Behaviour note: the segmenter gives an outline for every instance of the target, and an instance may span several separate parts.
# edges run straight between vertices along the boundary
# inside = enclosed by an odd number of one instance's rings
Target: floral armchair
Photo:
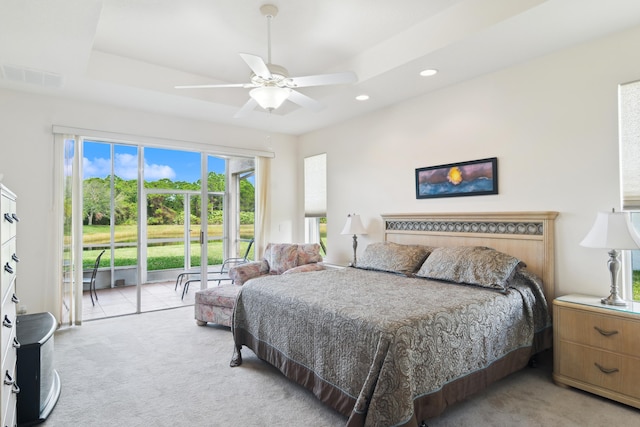
[[[277,244],[269,243],[265,250],[264,256],[261,260],[238,265],[230,269],[229,276],[235,285],[241,285],[253,278],[265,275],[275,275],[322,270],[326,268],[321,264],[322,258],[319,244]]]
[[[194,314],[197,324],[203,326],[210,322],[230,327],[237,296],[243,284],[254,277],[271,274],[287,274],[299,272],[321,270],[326,268],[321,264],[320,245],[316,244],[269,244],[265,250],[264,259],[257,261],[237,265],[229,269],[229,276],[234,282],[197,291],[195,295]]]

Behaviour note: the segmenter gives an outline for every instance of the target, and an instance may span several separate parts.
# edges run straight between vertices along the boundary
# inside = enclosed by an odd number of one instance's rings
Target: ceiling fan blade
[[[241,53],[239,54],[254,73],[257,76],[264,79],[268,79],[272,78],[272,74],[262,58],[258,56],[250,54]]]
[[[237,111],[233,117],[236,118],[243,118],[247,116],[250,112],[258,106],[258,103],[252,98],[250,98],[243,106],[240,110]]]
[[[291,83],[290,87],[306,87],[327,85],[346,84],[357,82],[357,77],[355,73],[350,71],[344,72],[297,77],[293,77],[288,79]]]
[[[253,87],[253,85],[245,83],[239,83],[237,84],[215,84],[193,85],[184,85],[174,86],[175,89],[189,89],[210,88],[216,88],[235,87],[239,87],[244,88]]]
[[[291,90],[289,95],[288,100],[305,108],[308,108],[316,112],[320,111],[324,108],[323,104],[295,90]]]

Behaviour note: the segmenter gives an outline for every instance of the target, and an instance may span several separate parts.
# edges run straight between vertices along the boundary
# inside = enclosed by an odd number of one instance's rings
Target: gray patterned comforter
[[[532,354],[542,349],[535,336],[550,332],[550,318],[538,279],[524,270],[515,275],[507,293],[472,286],[453,284],[386,273],[349,268],[296,274],[264,277],[247,282],[238,297],[233,320],[233,332],[237,350],[244,345],[252,349],[257,355],[280,369],[285,375],[313,391],[317,397],[349,417],[348,425],[380,426],[413,425],[440,412],[449,404],[524,366]]]

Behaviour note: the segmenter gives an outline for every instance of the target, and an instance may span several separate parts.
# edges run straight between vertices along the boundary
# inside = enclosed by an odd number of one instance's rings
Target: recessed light
[[[432,76],[438,73],[438,70],[434,69],[426,69],[420,72],[420,76],[426,77],[428,76]]]
[[[365,94],[357,95],[355,99],[359,101],[364,101],[369,100],[369,96]]]

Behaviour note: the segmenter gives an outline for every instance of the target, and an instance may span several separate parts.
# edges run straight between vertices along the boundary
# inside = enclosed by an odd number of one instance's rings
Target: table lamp
[[[366,235],[367,233],[362,223],[359,215],[354,214],[350,214],[347,216],[347,220],[341,234],[353,234],[353,249],[354,253],[352,266],[356,266],[357,261],[356,257],[357,245],[357,234]]]
[[[610,297],[600,299],[602,303],[607,305],[624,306],[628,303],[619,296],[618,283],[618,279],[620,267],[619,254],[619,250],[631,250],[640,248],[640,238],[629,223],[628,214],[621,212],[616,212],[612,208],[612,212],[599,212],[593,225],[589,232],[579,245],[592,248],[608,249],[609,258],[608,263],[611,279]]]

